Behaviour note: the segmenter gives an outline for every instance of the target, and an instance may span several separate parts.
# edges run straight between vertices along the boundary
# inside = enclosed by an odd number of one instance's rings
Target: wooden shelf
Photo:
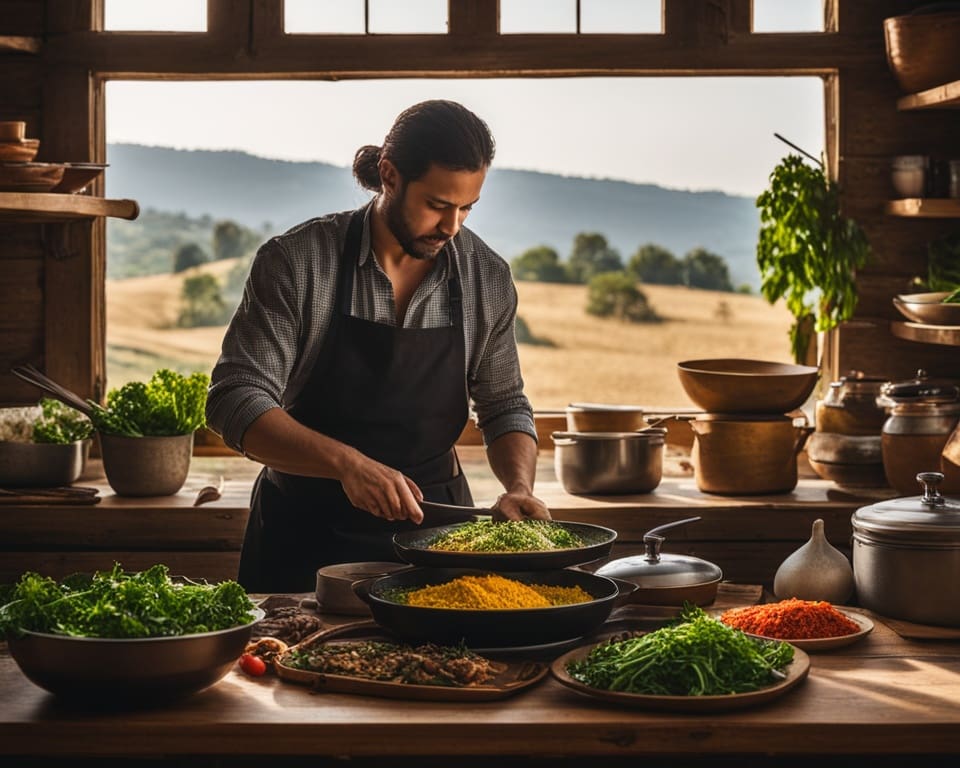
[[[895,216],[925,218],[960,218],[960,199],[946,198],[907,198],[888,201],[885,209],[886,213]]]
[[[37,54],[40,50],[42,43],[40,38],[24,36],[18,36],[0,35],[0,52],[19,52]]]
[[[930,325],[906,321],[895,321],[890,324],[893,335],[906,340],[925,343],[953,346],[960,346],[960,326],[946,326]]]
[[[52,223],[98,217],[113,217],[131,220],[136,219],[139,214],[139,207],[136,201],[124,199],[108,199],[83,195],[44,193],[0,192],[0,219],[10,221],[44,223]]]
[[[900,98],[897,102],[897,110],[902,111],[933,109],[960,109],[960,79],[940,86]]]

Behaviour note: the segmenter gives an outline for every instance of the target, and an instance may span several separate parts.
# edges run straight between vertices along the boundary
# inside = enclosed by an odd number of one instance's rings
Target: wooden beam
[[[201,33],[115,32],[102,33],[80,32],[61,36],[54,45],[46,46],[43,55],[49,66],[83,66],[109,78],[222,79],[338,79],[342,78],[563,76],[672,75],[828,74],[841,67],[876,63],[878,52],[875,38],[822,33],[784,33],[737,36],[724,45],[699,48],[660,34],[616,35],[506,35],[502,36],[418,35],[364,36],[332,35],[287,35],[257,39],[255,56],[238,56],[235,46]]]
[[[459,37],[467,36],[487,38],[499,34],[499,0],[448,0],[448,20],[449,34]]]
[[[17,52],[34,54],[39,52],[42,46],[42,40],[36,37],[0,35],[0,52]]]

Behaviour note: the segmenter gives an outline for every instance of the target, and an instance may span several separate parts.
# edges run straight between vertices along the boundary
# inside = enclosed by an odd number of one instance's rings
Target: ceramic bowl
[[[52,163],[12,162],[0,162],[0,191],[35,192],[49,192],[61,182],[65,169],[64,164]]]
[[[685,392],[694,403],[708,413],[785,414],[801,406],[814,389],[819,375],[817,367],[735,358],[723,359],[692,360],[678,363],[678,376]]]
[[[922,293],[898,295],[893,298],[894,306],[908,319],[919,323],[935,325],[960,325],[960,303],[943,303],[943,299],[950,295],[946,292],[928,292]]]
[[[34,159],[38,152],[40,143],[38,139],[24,139],[20,140],[0,140],[0,162],[4,163],[9,162],[28,163]]]

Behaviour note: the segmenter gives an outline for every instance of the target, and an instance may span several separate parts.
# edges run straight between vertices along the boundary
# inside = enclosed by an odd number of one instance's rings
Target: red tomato
[[[262,676],[266,671],[267,667],[265,661],[260,657],[250,654],[243,654],[239,659],[239,667],[247,674],[256,677]]]

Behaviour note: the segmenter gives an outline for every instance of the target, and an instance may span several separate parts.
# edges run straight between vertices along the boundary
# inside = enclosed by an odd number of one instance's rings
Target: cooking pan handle
[[[39,388],[56,399],[89,417],[93,412],[91,405],[78,395],[57,383],[29,364],[14,366],[10,369],[11,373],[27,383]]]
[[[605,577],[611,579],[616,585],[618,589],[618,594],[613,603],[613,608],[619,608],[632,602],[632,596],[640,587],[635,583],[614,577]]]

